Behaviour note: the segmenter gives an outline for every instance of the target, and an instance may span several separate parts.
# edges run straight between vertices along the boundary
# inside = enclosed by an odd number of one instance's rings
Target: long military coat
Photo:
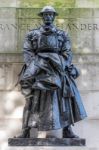
[[[46,26],[41,26],[40,28],[34,29],[27,34],[24,43],[24,58],[25,64],[22,71],[20,75],[20,82],[21,86],[31,90],[32,92],[31,91],[32,96],[31,101],[30,113],[28,121],[28,126],[33,127],[37,127],[39,131],[40,130],[44,131],[45,130],[52,130],[62,128],[69,125],[74,124],[74,123],[83,119],[86,117],[86,113],[78,90],[76,84],[74,80],[78,76],[78,72],[77,70],[72,63],[72,56],[71,45],[70,40],[67,33],[66,33],[62,30],[58,29],[54,26],[53,25],[50,29]]]

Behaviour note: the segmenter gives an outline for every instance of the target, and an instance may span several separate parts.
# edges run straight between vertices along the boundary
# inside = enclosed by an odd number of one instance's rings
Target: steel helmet
[[[44,6],[42,10],[41,9],[40,13],[37,14],[40,16],[42,16],[44,12],[52,12],[56,15],[54,16],[58,16],[58,14],[55,9],[51,6]]]

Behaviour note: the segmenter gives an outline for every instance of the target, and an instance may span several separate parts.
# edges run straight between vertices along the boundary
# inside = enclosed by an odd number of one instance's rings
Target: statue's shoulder
[[[61,29],[57,28],[57,33],[58,35],[63,37],[63,38],[68,36],[68,32]]]
[[[33,38],[35,36],[39,35],[40,31],[39,28],[35,28],[37,29],[32,29],[27,32],[26,35],[28,38]]]

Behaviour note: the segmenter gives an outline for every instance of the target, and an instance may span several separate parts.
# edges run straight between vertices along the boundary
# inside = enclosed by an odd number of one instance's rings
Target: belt
[[[62,54],[60,53],[62,52],[57,49],[40,49],[36,51],[36,55],[38,53],[53,53]]]

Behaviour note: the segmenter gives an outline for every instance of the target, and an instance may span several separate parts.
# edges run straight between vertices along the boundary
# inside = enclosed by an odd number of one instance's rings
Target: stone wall
[[[74,128],[75,132],[81,137],[87,139],[87,146],[98,147],[99,140],[99,136],[98,132],[99,128],[99,79],[98,75],[99,73],[99,41],[98,43],[99,35],[99,13],[98,2],[94,3],[92,0],[88,1],[88,0],[81,1],[76,0],[74,4],[74,0],[72,5],[68,4],[66,8],[58,8],[59,16],[56,20],[55,24],[69,33],[72,43],[72,50],[74,55],[73,60],[74,64],[80,69],[81,75],[76,81],[82,97],[84,105],[86,109],[88,116],[85,120],[76,124]],[[16,135],[21,129],[21,121],[24,102],[24,99],[20,92],[20,87],[14,87],[17,81],[18,73],[20,72],[23,62],[22,48],[24,36],[26,32],[30,29],[37,27],[41,23],[40,18],[36,15],[40,9],[34,8],[20,8],[19,5],[21,5],[18,0],[12,1],[10,0],[4,3],[5,2],[1,0],[0,3],[2,7],[0,9],[0,98],[1,96],[0,105],[0,142],[3,143],[3,147],[7,145],[7,138]],[[70,6],[74,6],[74,8],[67,8]],[[83,8],[88,6],[91,8]],[[6,6],[12,6],[8,8]]]

